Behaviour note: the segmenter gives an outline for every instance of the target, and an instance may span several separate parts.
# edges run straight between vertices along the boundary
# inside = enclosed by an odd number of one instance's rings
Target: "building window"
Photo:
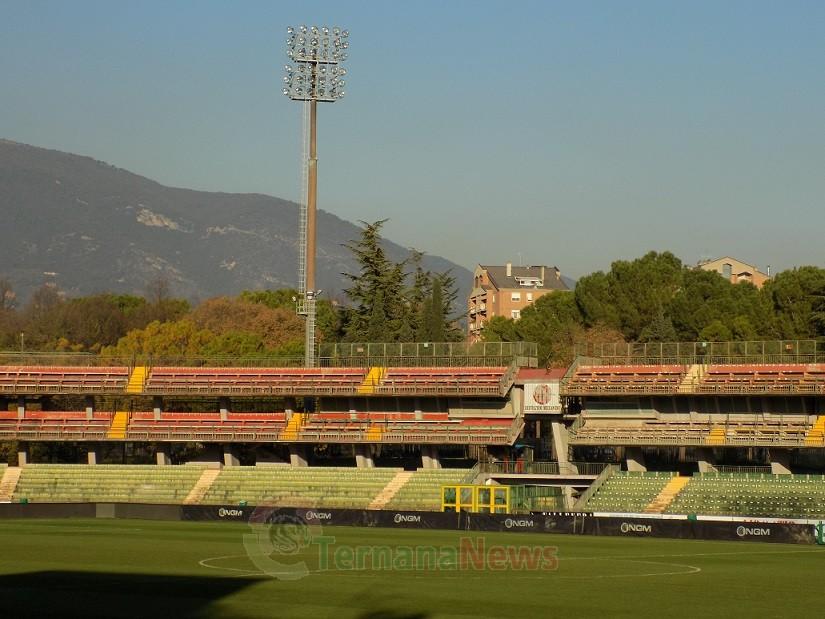
[[[531,292],[527,292],[526,295],[526,301],[528,302],[532,302],[533,300],[533,293]]]
[[[511,310],[511,318],[515,320],[519,319],[520,317],[520,310],[516,310]]]
[[[511,301],[518,302],[516,301],[521,301],[521,294],[518,292],[515,292],[511,293]]]
[[[726,263],[722,265],[722,273],[725,278],[730,279],[732,274],[732,265],[728,263]]]

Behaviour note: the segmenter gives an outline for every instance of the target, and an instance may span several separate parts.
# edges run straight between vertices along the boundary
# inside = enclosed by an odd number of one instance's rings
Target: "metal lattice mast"
[[[288,27],[287,54],[294,65],[286,65],[284,94],[293,100],[304,101],[303,145],[304,151],[302,170],[305,189],[299,215],[299,286],[298,313],[305,315],[305,364],[309,367],[315,366],[316,299],[320,291],[315,288],[317,185],[317,102],[334,102],[344,96],[344,77],[346,70],[340,65],[347,59],[348,32],[337,27],[332,28],[301,25],[297,28]]]

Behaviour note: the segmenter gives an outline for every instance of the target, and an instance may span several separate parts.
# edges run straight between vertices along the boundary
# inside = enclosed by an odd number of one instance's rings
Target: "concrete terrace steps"
[[[144,366],[135,366],[129,378],[125,391],[128,394],[139,394],[143,392],[148,372],[148,368]]]
[[[401,471],[388,483],[368,506],[367,509],[374,510],[378,510],[382,509],[389,503],[402,487],[406,485],[415,473],[411,471]]]
[[[386,368],[381,366],[372,366],[363,381],[356,389],[356,393],[366,395],[375,393],[376,387],[380,385],[386,372]]]
[[[184,500],[183,504],[191,505],[198,504],[202,501],[221,472],[221,468],[205,469],[197,482]]]
[[[822,445],[825,441],[825,416],[819,416],[814,425],[805,437],[805,445]]]
[[[644,510],[644,513],[663,513],[690,481],[691,477],[674,476],[661,491],[647,506]]]
[[[301,428],[305,425],[306,419],[308,415],[304,413],[293,413],[284,429],[280,434],[278,438],[282,441],[287,440],[298,440]]]
[[[693,393],[695,385],[700,383],[707,369],[706,365],[700,364],[692,364],[678,388],[677,392],[681,394],[689,394]]]
[[[0,480],[0,503],[6,503],[11,501],[22,471],[22,467],[6,467]]]
[[[122,411],[115,412],[112,423],[107,433],[107,439],[125,439],[128,426],[129,418],[128,412]]]
[[[714,426],[710,431],[706,439],[706,445],[723,445],[726,443],[727,435],[725,428],[720,426]]]

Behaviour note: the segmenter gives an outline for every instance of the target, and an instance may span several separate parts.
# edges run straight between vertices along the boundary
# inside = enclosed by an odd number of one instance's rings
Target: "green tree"
[[[782,339],[808,339],[823,335],[823,314],[825,310],[823,306],[823,296],[825,296],[825,269],[812,266],[804,266],[779,273],[763,287],[763,292],[775,315],[778,334]]]

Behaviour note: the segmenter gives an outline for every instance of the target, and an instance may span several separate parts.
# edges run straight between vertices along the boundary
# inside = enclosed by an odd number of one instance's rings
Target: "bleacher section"
[[[610,420],[585,418],[583,424],[573,430],[570,436],[570,443],[576,445],[643,445],[719,446],[825,447],[825,441],[812,434],[814,427],[805,415],[794,416],[765,416],[757,419],[732,421],[724,416],[703,421],[681,421],[660,419],[634,421],[629,419]]]
[[[387,367],[380,382],[375,386],[373,393],[380,394],[421,395],[501,395],[501,382],[508,368],[504,367]]]
[[[76,441],[105,440],[112,421],[114,413],[94,413],[90,420],[85,412],[54,412],[26,411],[25,416],[19,420],[17,411],[0,411],[0,440],[63,440]]]
[[[204,466],[194,465],[160,467],[148,465],[77,465],[31,464],[23,467],[13,497],[14,502],[26,499],[30,502],[119,502],[142,503],[181,503],[199,479]]]
[[[567,383],[564,390],[567,395],[607,394],[614,393],[643,394],[674,394],[678,392],[688,371],[688,366],[678,365],[638,365],[616,366],[590,366],[582,365],[577,367]]]
[[[739,393],[766,393],[779,394],[788,393],[811,394],[825,394],[825,364],[758,364],[754,365],[710,365],[694,389],[698,393],[734,394]]]
[[[455,485],[463,482],[470,472],[466,469],[418,469],[410,479],[405,483],[385,506],[384,509],[399,510],[440,511],[441,507],[441,487],[445,485]]]
[[[126,432],[126,439],[136,441],[189,441],[193,440],[214,441],[218,440],[237,441],[277,441],[286,424],[284,412],[264,413],[242,413],[228,412],[224,421],[219,413],[184,413],[162,412],[157,420],[153,412],[138,412],[132,414]]]
[[[264,395],[268,396],[287,395],[321,395],[354,394],[365,379],[366,370],[359,368],[230,368],[156,367],[151,369],[144,386],[144,393],[162,395],[175,394],[198,395]]]
[[[825,518],[825,478],[821,475],[777,475],[750,473],[737,474],[696,474],[670,505],[665,513],[718,515],[789,518]]]
[[[587,502],[582,509],[596,512],[618,512],[641,513],[658,497],[667,484],[671,481],[675,474],[670,472],[617,472],[610,476]]]
[[[504,444],[512,441],[515,421],[512,417],[451,419],[447,413],[347,413],[341,412],[327,413],[321,412],[307,416],[297,439],[304,441],[339,442],[424,443],[477,444]]]
[[[370,468],[366,469],[331,467],[313,467],[295,468],[278,465],[253,467],[225,467],[206,493],[201,502],[205,504],[237,504],[244,501],[251,505],[273,505],[280,506],[366,509],[373,500],[396,475],[401,470],[396,468]]]
[[[121,393],[125,390],[129,376],[129,367],[82,367],[16,366],[0,366],[0,394],[22,395],[29,394],[94,394]]]

